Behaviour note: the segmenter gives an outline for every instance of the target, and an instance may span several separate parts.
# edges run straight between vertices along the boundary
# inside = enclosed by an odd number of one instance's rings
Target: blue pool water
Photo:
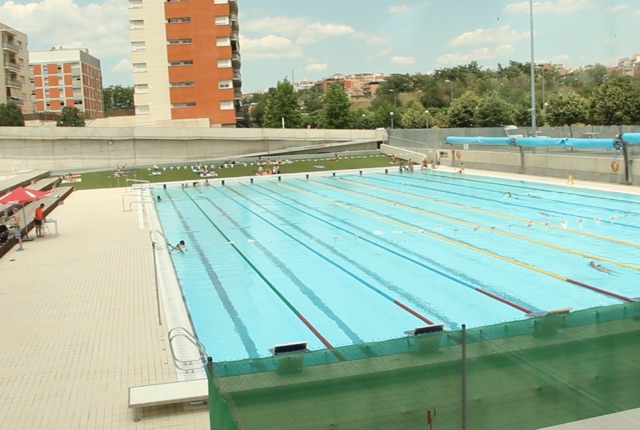
[[[157,192],[164,198],[157,208],[165,234],[172,244],[184,238],[189,248],[186,253],[173,255],[173,261],[198,338],[216,362],[265,356],[274,345],[307,340],[310,350],[401,337],[405,331],[432,323],[445,323],[445,330],[479,326],[527,318],[527,314],[569,307],[574,310],[621,303],[639,297],[640,196],[441,172],[419,171],[412,174],[373,172],[328,176],[270,178],[249,183],[249,179],[215,186],[180,189],[177,185]],[[588,266],[590,261],[603,266],[610,274]]]

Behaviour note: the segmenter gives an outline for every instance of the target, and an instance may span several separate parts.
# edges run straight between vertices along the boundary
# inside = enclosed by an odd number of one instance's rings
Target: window
[[[232,66],[232,64],[231,59],[219,59],[217,62],[218,69],[219,68],[231,68]]]
[[[148,91],[148,84],[135,84],[134,87],[134,91],[136,94],[140,94],[147,93]]]
[[[191,21],[191,18],[189,17],[183,17],[179,18],[171,18],[167,19],[167,23],[187,23]]]
[[[235,109],[234,102],[232,101],[220,101],[220,109],[223,110],[233,110]]]
[[[130,20],[130,30],[140,30],[144,29],[144,20]]]
[[[228,0],[214,0],[214,4],[228,4]]]
[[[172,88],[173,87],[191,87],[195,85],[193,81],[186,81],[182,82],[173,82],[170,84]]]
[[[141,0],[129,0],[129,8],[131,9],[142,8],[143,6],[143,1]]]
[[[193,102],[185,102],[183,103],[176,103],[171,105],[172,108],[184,108],[195,107],[197,103]]]
[[[217,37],[216,40],[216,46],[229,46],[231,45],[231,41],[230,37]]]
[[[230,19],[229,21],[229,16],[225,16],[227,15],[223,16],[216,16],[215,19],[215,25],[229,25]]]
[[[135,111],[136,115],[142,115],[149,114],[150,112],[150,107],[147,103],[147,105],[136,105],[135,107]]]
[[[186,38],[188,39],[172,39],[168,40],[168,42],[170,45],[183,44],[191,44],[192,40],[191,38]]]
[[[219,88],[222,89],[227,89],[232,88],[233,85],[231,80],[223,80],[219,81]]]
[[[147,72],[147,67],[146,63],[133,63],[133,71],[134,73],[138,73]]]
[[[145,51],[145,42],[143,41],[138,41],[134,42],[131,42],[132,47],[132,51],[137,52]]]
[[[180,60],[176,61],[173,61],[168,64],[171,66],[182,66],[191,65],[193,64],[193,60]]]

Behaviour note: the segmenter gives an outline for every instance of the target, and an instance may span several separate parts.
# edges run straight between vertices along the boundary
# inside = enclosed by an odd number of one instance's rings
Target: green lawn
[[[152,169],[147,168],[137,169],[129,169],[128,173],[118,178],[111,177],[112,171],[82,173],[82,181],[63,185],[73,185],[77,190],[88,189],[122,187],[126,186],[126,179],[147,180],[151,182],[194,181],[205,181],[196,173],[192,172],[192,167],[196,163],[185,163],[180,165],[160,166],[161,175],[152,175]],[[330,153],[322,156],[317,155],[306,158],[292,159],[293,164],[282,164],[280,168],[280,174],[310,172],[380,167],[392,167],[389,162],[389,157],[381,154],[370,155],[341,155],[340,161],[332,161]],[[257,167],[254,163],[245,165],[241,163],[232,168],[216,168],[215,172],[219,175],[215,178],[208,178],[212,180],[245,176],[253,176]]]

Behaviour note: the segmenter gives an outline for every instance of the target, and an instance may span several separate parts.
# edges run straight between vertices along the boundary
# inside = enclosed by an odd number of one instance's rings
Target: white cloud
[[[28,35],[30,50],[47,49],[53,46],[76,47],[88,48],[91,54],[102,60],[112,56],[121,57],[123,52],[129,52],[129,33],[128,29],[129,21],[127,13],[127,2],[123,0],[106,0],[101,3],[92,3],[80,6],[72,0],[40,0],[42,1],[20,4],[12,1],[8,1],[0,5],[0,14],[2,22]]]
[[[299,43],[306,44],[314,43],[320,39],[332,37],[350,35],[356,32],[352,27],[343,24],[329,23],[325,24],[321,23],[310,23],[299,36],[298,41]]]
[[[636,17],[637,16],[640,15],[640,9],[635,9],[633,13]]]
[[[408,5],[393,5],[388,8],[388,12],[392,14],[405,13],[409,13],[410,9]]]
[[[327,70],[328,66],[327,64],[317,63],[313,63],[308,65],[307,65],[304,70],[308,72],[323,72]]]
[[[118,63],[114,65],[110,68],[110,72],[115,73],[117,73],[132,72],[133,68],[132,69],[132,64],[129,58],[122,58]]]
[[[630,8],[626,5],[618,5],[616,6],[610,6],[605,10],[610,13],[614,13],[622,11],[629,9]]]
[[[242,48],[242,54],[244,58],[267,59],[296,58],[302,56],[302,49],[287,38],[270,34],[257,39],[253,39],[240,35],[240,41]]]
[[[438,57],[437,62],[439,66],[457,65],[462,64],[467,64],[472,61],[479,61],[492,60],[511,53],[515,51],[511,45],[501,45],[494,49],[482,48],[466,53],[455,52]]]
[[[386,38],[382,36],[369,33],[362,32],[358,32],[353,35],[353,39],[355,39],[359,43],[368,46],[378,46],[386,44]]]
[[[529,38],[529,34],[527,31],[519,32],[515,30],[509,25],[505,25],[505,26],[493,28],[480,28],[462,34],[449,41],[448,45],[456,47],[468,45],[503,44],[509,43],[517,40]]]
[[[391,58],[391,63],[394,65],[404,66],[408,66],[412,65],[416,62],[416,58],[414,57],[400,56],[395,56]]]
[[[332,37],[350,35],[355,33],[354,29],[347,25],[336,23],[330,23],[314,22],[305,17],[266,17],[260,19],[250,20],[242,24],[243,31],[261,34],[267,33],[285,37],[295,39],[297,43],[306,44],[314,43],[321,39]]]
[[[392,51],[392,48],[388,47],[383,49],[382,49],[375,53],[374,56],[375,57],[385,57],[389,55]]]
[[[592,7],[589,0],[547,0],[540,2],[533,2],[533,8],[534,14],[556,14],[560,15],[573,13],[578,11],[587,9]],[[524,14],[529,14],[529,1],[524,2],[508,4],[504,9],[505,13]]]

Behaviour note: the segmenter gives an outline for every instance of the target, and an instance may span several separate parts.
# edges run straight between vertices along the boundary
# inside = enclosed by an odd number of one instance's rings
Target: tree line
[[[245,126],[275,128],[332,128],[337,129],[406,128],[499,127],[507,125],[527,126],[531,124],[530,63],[511,62],[505,66],[499,64],[496,70],[483,69],[476,63],[438,70],[431,74],[403,74],[393,75],[379,84],[375,93],[365,93],[365,100],[351,101],[340,83],[333,83],[324,91],[319,87],[296,91],[286,78],[268,91],[245,100]],[[545,66],[535,68],[536,116],[538,125],[569,126],[576,124],[603,125],[627,125],[640,124],[640,81],[629,76],[609,73],[604,65],[597,65],[589,69],[571,74],[561,74],[556,68]]]

